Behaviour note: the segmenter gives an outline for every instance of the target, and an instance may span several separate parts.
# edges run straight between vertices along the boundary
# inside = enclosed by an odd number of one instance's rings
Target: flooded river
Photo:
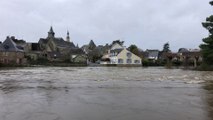
[[[190,71],[178,69],[148,68],[127,68],[123,67],[119,68],[115,67],[36,67],[34,68],[0,69],[0,120],[213,120],[213,72],[208,72]]]

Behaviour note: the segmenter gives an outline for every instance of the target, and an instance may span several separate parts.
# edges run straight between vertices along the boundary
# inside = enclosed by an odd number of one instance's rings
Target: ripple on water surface
[[[189,120],[209,120],[213,119],[212,112],[210,112],[212,108],[212,88],[213,73],[209,72],[187,71],[179,69],[148,68],[102,67],[37,67],[35,68],[7,69],[0,70],[0,120],[38,120],[42,119],[49,120],[141,120],[142,118],[148,120]],[[204,88],[200,87],[204,85],[208,83]]]
[[[112,88],[115,87],[142,87],[140,88],[147,87],[166,87],[170,88],[175,87],[192,87],[197,85],[189,85],[192,84],[200,84],[213,80],[212,72],[185,71],[180,69],[173,69],[151,68],[129,68],[121,67],[123,68],[115,67],[61,67],[63,68],[57,67],[46,67],[42,68],[28,68],[18,69],[0,70],[0,89],[11,88],[32,88],[30,87],[39,88],[45,88],[51,86],[51,87],[60,88],[91,87],[103,87],[103,86]]]

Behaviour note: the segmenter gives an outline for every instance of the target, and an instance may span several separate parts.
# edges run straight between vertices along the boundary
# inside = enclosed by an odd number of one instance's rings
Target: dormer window
[[[129,59],[132,55],[132,53],[128,52],[127,55],[127,56]]]
[[[9,48],[9,46],[8,45],[4,45],[4,47],[7,51]]]

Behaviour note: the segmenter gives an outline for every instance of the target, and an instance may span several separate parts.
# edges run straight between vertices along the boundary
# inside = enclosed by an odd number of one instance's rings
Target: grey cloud
[[[70,31],[71,37],[74,43],[82,45],[88,43],[91,38],[98,44],[110,43],[112,40],[119,39],[125,40],[127,46],[131,44],[136,44],[143,49],[152,48],[161,49],[163,44],[166,42],[170,43],[172,50],[177,51],[178,48],[182,47],[193,48],[197,48],[207,34],[206,30],[202,28],[201,23],[205,18],[211,14],[211,6],[208,4],[209,0],[181,0],[177,1],[167,0],[29,0],[2,0],[0,3],[0,40],[3,41],[7,35],[14,35],[19,38],[23,38],[30,42],[37,42],[40,37],[46,37],[50,26],[52,24],[57,36],[65,37],[67,28]]]

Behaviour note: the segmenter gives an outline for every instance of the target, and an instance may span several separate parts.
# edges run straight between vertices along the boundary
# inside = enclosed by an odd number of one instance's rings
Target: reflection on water
[[[133,68],[101,67],[51,67],[39,68],[6,69],[0,70],[0,120],[142,120],[140,119],[152,120],[213,120],[212,112],[213,110],[213,72],[209,72],[189,71],[177,69],[149,68]]]

